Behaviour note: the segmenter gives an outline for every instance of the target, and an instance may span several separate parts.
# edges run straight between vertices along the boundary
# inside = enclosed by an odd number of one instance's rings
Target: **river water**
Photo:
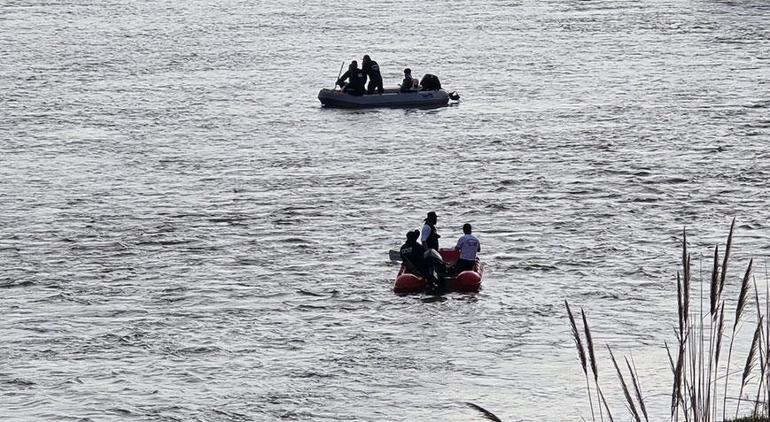
[[[424,1],[420,2],[224,1],[27,1],[0,2],[0,420],[276,420],[479,421],[479,414],[462,403],[471,400],[508,421],[558,421],[591,418],[563,301],[586,311],[598,351],[602,381],[619,420],[628,420],[604,345],[635,359],[653,420],[666,420],[671,382],[663,342],[672,343],[682,228],[687,227],[696,278],[709,267],[712,244],[724,243],[732,217],[737,217],[734,256],[725,295],[731,300],[750,256],[757,258],[760,291],[767,280],[770,156],[770,5],[764,0],[706,1]],[[397,267],[386,254],[433,209],[438,213],[442,246],[451,246],[467,221],[475,227],[487,267],[480,294],[396,297],[391,290]],[[320,108],[317,90],[332,86],[340,64],[365,55],[379,62],[387,87],[399,83],[403,67],[439,75],[444,86],[461,94],[461,103],[440,109],[347,111]]]

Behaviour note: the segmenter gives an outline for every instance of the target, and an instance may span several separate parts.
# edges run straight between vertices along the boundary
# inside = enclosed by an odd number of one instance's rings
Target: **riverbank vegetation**
[[[768,421],[770,416],[770,302],[770,294],[765,286],[762,302],[753,273],[754,261],[750,260],[740,279],[740,290],[734,306],[728,306],[722,296],[728,276],[728,269],[733,269],[730,259],[735,220],[733,220],[722,257],[718,246],[714,247],[710,278],[694,280],[691,271],[692,264],[685,231],[682,237],[682,270],[676,274],[678,324],[673,345],[665,344],[673,380],[670,398],[670,420],[675,421],[697,422],[738,421]],[[595,348],[585,312],[581,308],[578,320],[566,300],[566,308],[580,364],[585,377],[587,396],[590,405],[592,421],[607,420],[611,422],[618,416],[609,406],[602,390],[597,367]],[[608,350],[618,384],[626,403],[626,408],[636,422],[649,421],[641,384],[633,360],[626,357],[617,358],[608,345]],[[754,333],[750,344],[735,346],[736,333],[743,322],[751,325]],[[708,297],[692,294],[693,283],[701,283],[696,289],[708,292]],[[748,321],[747,313],[749,307],[756,307],[756,321]],[[738,391],[737,399],[728,395],[728,387]]]
[[[757,287],[754,271],[754,259],[750,260],[745,269],[737,269],[741,275],[738,297],[728,305],[723,298],[724,288],[729,279],[728,270],[733,270],[731,252],[735,221],[733,219],[722,256],[718,245],[714,247],[710,275],[694,280],[692,273],[692,257],[688,250],[687,233],[683,230],[682,243],[681,270],[676,273],[677,299],[677,325],[674,329],[674,341],[672,345],[665,343],[672,380],[670,399],[670,420],[677,422],[770,422],[770,292],[766,283],[763,293]],[[605,397],[597,366],[596,350],[587,316],[583,309],[575,313],[565,300],[566,310],[581,369],[584,375],[586,395],[591,413],[591,421],[628,420],[628,413],[637,422],[650,421],[642,387],[633,358],[623,356],[618,358],[610,347],[606,345],[612,364],[611,375],[617,382],[617,387],[625,399],[625,413],[611,408]],[[753,335],[749,344],[735,344],[736,334],[743,324],[751,325]],[[489,420],[500,421],[494,414],[473,403],[466,403]],[[746,315],[752,307],[757,317],[752,321]],[[701,294],[693,294],[693,284],[697,290]]]

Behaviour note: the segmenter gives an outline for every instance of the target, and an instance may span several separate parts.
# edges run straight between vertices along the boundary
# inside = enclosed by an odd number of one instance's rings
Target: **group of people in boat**
[[[376,89],[378,94],[383,94],[384,90],[382,77],[378,63],[371,59],[369,55],[364,55],[362,61],[362,66],[359,70],[357,61],[352,61],[349,66],[347,71],[336,81],[336,85],[340,86],[344,92],[354,96],[372,95]],[[420,86],[420,82],[411,76],[411,69],[407,68],[404,71],[404,78],[400,86],[400,92],[408,92],[423,89],[440,89],[440,84],[437,77],[433,75],[424,75],[431,80],[422,87]]]
[[[472,226],[468,223],[463,225],[463,234],[458,240],[453,249],[460,251],[460,257],[456,264],[449,268],[445,266],[439,252],[439,235],[436,229],[437,219],[437,214],[432,211],[427,214],[421,233],[418,229],[406,233],[406,242],[400,247],[400,256],[406,267],[407,271],[413,274],[426,277],[428,281],[435,285],[439,284],[442,276],[456,275],[464,271],[473,269],[476,263],[476,254],[481,251],[479,239],[472,234]]]

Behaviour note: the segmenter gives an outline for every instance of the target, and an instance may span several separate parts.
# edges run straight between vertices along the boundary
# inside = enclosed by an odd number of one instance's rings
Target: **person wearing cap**
[[[437,233],[435,225],[437,222],[437,216],[435,212],[432,211],[427,213],[427,217],[424,221],[424,225],[422,229],[421,242],[424,247],[430,249],[439,250],[439,244],[438,240],[441,236]]]
[[[368,55],[364,55],[362,61],[362,69],[366,74],[369,78],[369,83],[367,87],[367,94],[372,95],[376,87],[378,94],[383,94],[384,90],[383,86],[383,82],[379,67],[376,61],[371,60]]]
[[[411,74],[411,70],[410,68],[406,68],[405,70],[404,68],[404,78],[401,84],[400,88],[400,92],[409,92],[413,90],[414,82],[414,80]]]
[[[477,252],[480,252],[480,244],[479,239],[472,235],[472,225],[467,223],[463,225],[463,231],[464,235],[459,238],[454,250],[460,251],[460,257],[453,269],[454,274],[458,274],[463,271],[470,270],[474,268],[476,261],[476,256]]]
[[[400,254],[402,261],[406,264],[407,272],[417,275],[423,275],[425,270],[425,264],[424,259],[425,249],[417,240],[419,236],[419,230],[415,230],[406,233],[406,242],[400,247]]]
[[[343,91],[352,95],[359,96],[364,95],[365,89],[365,85],[367,78],[366,73],[362,70],[358,68],[357,63],[354,59],[349,66],[348,70],[337,80],[337,84],[341,87]],[[350,79],[348,83],[345,82],[346,79]]]

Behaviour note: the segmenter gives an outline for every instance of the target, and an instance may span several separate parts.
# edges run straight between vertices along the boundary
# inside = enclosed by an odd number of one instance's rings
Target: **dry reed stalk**
[[[687,325],[689,317],[689,311],[691,280],[691,258],[689,255],[685,255],[683,262],[684,267],[683,282],[683,293],[682,291],[684,308],[683,311],[683,316],[685,320],[685,325]],[[686,253],[686,238],[684,247]]]
[[[714,401],[713,416],[713,420],[717,420],[717,381],[719,361],[724,330],[724,321],[725,305],[723,300],[719,306],[719,320],[716,332],[716,345],[714,353],[714,380],[713,395]]]
[[[638,412],[631,396],[628,388],[621,371],[612,352],[611,347],[607,346],[611,359],[615,368],[623,390],[624,395],[626,399],[630,410],[636,421],[637,422],[641,422]]]
[[[683,399],[682,390],[682,373],[685,356],[685,350],[684,345],[681,340],[678,352],[677,359],[674,371],[674,384],[672,394],[672,416],[676,415],[678,414],[677,410],[680,402],[686,406]]]
[[[690,380],[688,389],[691,409],[693,414],[693,418],[696,420],[698,412],[698,393],[696,388],[697,382],[697,378],[694,367],[695,367],[695,358],[697,343],[693,344],[692,339],[689,343],[688,351],[690,352],[690,362],[692,369],[689,375],[684,375],[685,387],[688,387],[688,379]],[[691,339],[695,336],[688,336],[688,339]]]
[[[728,354],[727,367],[725,373],[725,382],[723,402],[723,421],[726,416],[726,410],[727,390],[729,378],[729,371],[731,360],[731,355],[738,322],[739,322],[746,305],[746,299],[748,292],[748,280],[751,273],[753,262],[753,257],[749,264],[742,282],[737,305],[734,322]]]
[[[713,319],[717,319],[717,308],[720,299],[719,294],[719,267],[718,244],[714,249],[714,256],[711,279],[710,288],[710,313]]]
[[[764,370],[765,394],[765,406],[768,416],[770,416],[770,370]],[[770,316],[770,281],[768,281],[767,272],[767,260],[765,260],[765,315]],[[765,337],[767,340],[766,344],[767,348],[765,351],[765,365],[770,367],[770,320],[765,319]]]
[[[709,312],[711,317],[709,321],[709,341],[708,362],[706,386],[706,394],[704,406],[707,421],[711,420],[712,379],[712,375],[714,367],[714,345],[716,341],[715,335],[716,333],[714,327],[719,317],[719,263],[718,244],[714,249],[714,254],[709,291]]]
[[[573,336],[577,349],[581,365],[585,376],[587,392],[593,421],[595,422],[595,415],[592,400],[587,365],[587,361],[585,352],[579,332],[572,312],[567,301],[565,299],[565,306],[566,306],[570,322]]]
[[[719,287],[715,284],[718,280],[718,256],[715,252],[714,266],[712,272],[710,299],[713,303],[716,297],[717,303],[713,305],[711,310],[712,316],[709,320],[709,339],[708,366],[706,387],[707,389],[704,408],[706,411],[707,421],[711,420],[712,410],[711,412],[712,398],[712,389],[714,392],[716,396],[716,390],[712,388],[712,379],[716,386],[715,361],[715,354],[718,358],[718,352],[715,353],[715,342],[718,348],[721,344],[721,338],[717,338],[718,329],[714,326],[720,318],[720,306],[719,299],[716,295],[715,290]],[[723,321],[723,312],[722,314],[722,323]]]
[[[491,421],[496,422],[502,422],[497,416],[482,407],[471,402],[465,402],[465,404],[483,414],[485,418]]]
[[[689,394],[690,405],[694,415],[697,415],[698,403],[698,392],[697,388],[698,384],[698,379],[696,369],[698,342],[697,333],[693,327],[688,326],[688,342],[686,348],[688,353],[689,373],[686,366],[685,373],[683,376],[686,388]]]
[[[721,296],[725,283],[727,271],[727,265],[730,255],[735,222],[737,219],[733,218],[728,236],[727,242],[726,244],[725,255],[723,259],[723,263],[722,267],[718,294]]]
[[[704,389],[711,390],[705,386],[705,361],[704,357],[705,327],[703,316],[703,307],[704,297],[703,290],[704,286],[703,267],[703,262],[701,258],[699,261],[699,285],[700,289],[699,304],[699,313],[698,326],[699,330],[698,345],[698,352],[696,353],[698,358],[698,401],[700,412],[707,408],[705,402],[707,395]]]
[[[740,390],[739,391],[738,400],[735,417],[737,419],[742,398],[742,393],[749,380],[749,377],[756,363],[757,346],[762,330],[762,318],[760,317],[757,324],[747,359],[743,370]]]
[[[626,363],[629,370],[637,399],[639,401],[640,407],[645,418],[645,421],[649,422],[648,415],[644,402],[640,384],[638,380],[638,372],[636,371],[635,362],[633,362],[633,357],[631,357],[631,363],[629,363],[629,359],[625,358]]]
[[[581,315],[583,321],[590,366],[594,375],[594,380],[596,389],[599,396],[600,406],[600,417],[603,419],[601,408],[602,403],[606,411],[611,422],[614,422],[611,412],[598,382],[598,369],[590,328],[587,322],[587,319],[582,308],[581,309]]]
[[[759,359],[760,374],[756,397],[754,404],[754,409],[752,414],[756,416],[763,383],[760,381],[764,378],[765,364],[765,357],[763,352],[763,330],[758,325],[759,333],[759,338],[757,354]],[[758,290],[755,277],[753,278],[753,282],[755,297],[755,302],[757,310],[757,316],[761,322],[762,316],[761,308],[758,294]]]
[[[735,320],[735,324],[736,326],[740,318],[745,310],[747,303],[749,280],[751,276],[753,261],[753,257],[750,261],[742,282],[737,305]]]
[[[685,336],[684,336],[686,325],[687,318],[685,314],[686,310],[684,296],[685,295],[682,280],[679,272],[677,272],[677,296],[678,312],[679,334],[679,338],[680,344]]]

